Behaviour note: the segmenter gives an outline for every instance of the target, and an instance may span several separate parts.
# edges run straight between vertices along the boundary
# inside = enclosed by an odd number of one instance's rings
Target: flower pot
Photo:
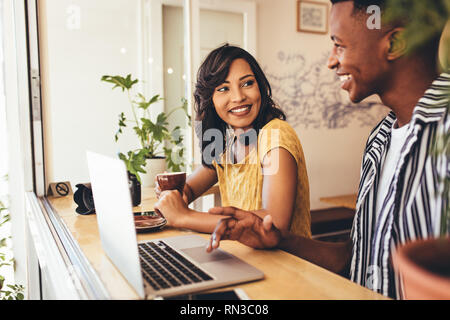
[[[165,157],[159,157],[155,158],[147,159],[145,169],[146,173],[145,174],[141,173],[140,175],[141,179],[141,183],[143,187],[154,187],[155,185],[155,178],[157,174],[162,173],[166,170],[166,161]]]
[[[405,299],[423,300],[434,299],[432,300],[450,299],[450,237],[441,238],[413,241],[401,246],[394,252],[393,259],[394,266],[397,272],[401,274],[403,281]]]
[[[141,202],[141,185],[139,181],[135,175],[128,172],[129,185],[130,193],[132,201],[132,205],[135,206],[139,205]]]

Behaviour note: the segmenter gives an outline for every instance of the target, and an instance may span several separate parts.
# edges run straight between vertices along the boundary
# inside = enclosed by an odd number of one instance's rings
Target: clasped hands
[[[219,221],[214,231],[211,236],[209,243],[207,247],[207,252],[211,252],[219,247],[221,240],[235,240],[255,249],[264,249],[276,247],[281,242],[281,232],[273,224],[272,215],[267,215],[263,219],[254,213],[233,207],[216,207],[209,210],[209,214],[223,215],[225,217]]]
[[[209,214],[220,215],[224,216],[217,224],[210,238],[209,244],[206,248],[207,252],[211,252],[219,247],[221,240],[235,240],[255,249],[263,249],[276,247],[281,242],[281,232],[273,224],[273,220],[271,215],[267,215],[263,219],[254,213],[233,207],[216,207],[208,210]],[[188,198],[184,192],[182,196],[177,190],[171,190],[161,191],[156,182],[155,192],[159,201],[155,204],[155,208],[162,212],[169,225],[176,227],[182,224],[183,217],[191,213],[188,207]]]

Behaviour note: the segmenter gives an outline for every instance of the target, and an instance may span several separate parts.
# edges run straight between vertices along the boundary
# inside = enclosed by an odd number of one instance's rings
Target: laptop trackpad
[[[232,258],[233,257],[229,254],[221,250],[216,250],[211,253],[207,253],[204,246],[200,246],[202,247],[196,247],[185,249],[180,250],[199,263],[204,263],[211,262],[228,259]]]

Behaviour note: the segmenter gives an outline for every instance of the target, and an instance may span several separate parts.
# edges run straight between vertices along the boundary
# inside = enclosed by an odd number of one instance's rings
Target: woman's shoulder
[[[267,133],[274,130],[279,130],[280,135],[293,135],[297,138],[297,135],[295,131],[292,127],[287,121],[276,118],[277,119],[273,119],[266,124],[261,130],[261,134]]]
[[[258,150],[260,158],[262,159],[266,153],[274,148],[278,147],[282,147],[291,153],[297,160],[302,152],[302,147],[299,139],[295,130],[287,122],[280,119],[274,119],[269,122],[261,129],[259,137],[258,146]]]

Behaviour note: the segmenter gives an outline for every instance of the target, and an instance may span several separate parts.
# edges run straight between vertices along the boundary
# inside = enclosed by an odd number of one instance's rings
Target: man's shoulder
[[[384,139],[390,131],[393,125],[396,120],[396,118],[395,114],[391,111],[388,115],[379,122],[371,131],[367,140],[366,147],[366,152],[381,135]]]

